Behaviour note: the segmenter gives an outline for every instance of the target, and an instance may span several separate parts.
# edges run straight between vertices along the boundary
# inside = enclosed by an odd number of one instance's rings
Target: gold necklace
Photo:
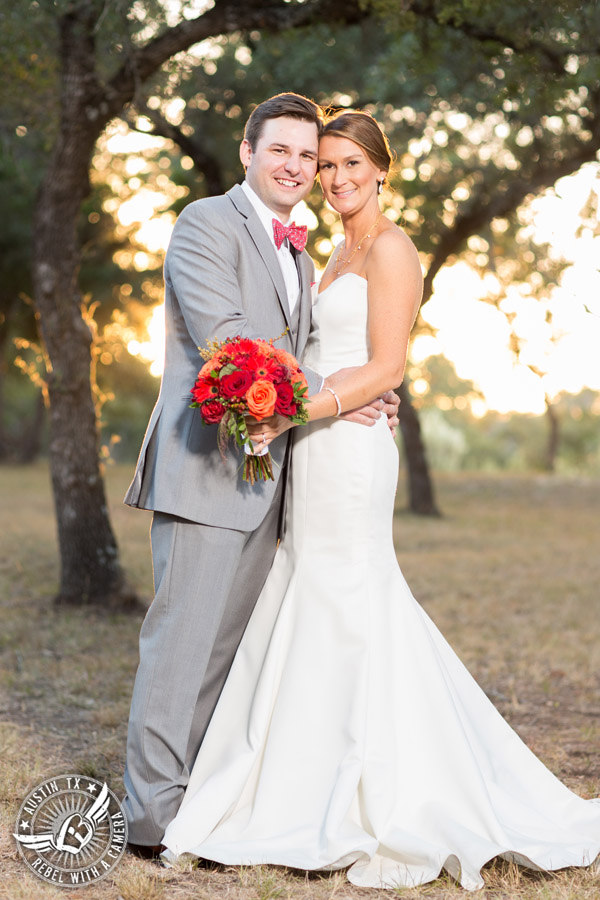
[[[376,220],[365,235],[361,238],[355,247],[347,257],[342,257],[339,251],[334,264],[334,276],[337,276],[346,265],[349,265],[365,240],[371,236],[379,221],[383,214],[381,211]],[[345,248],[345,240],[344,242],[344,250]]]

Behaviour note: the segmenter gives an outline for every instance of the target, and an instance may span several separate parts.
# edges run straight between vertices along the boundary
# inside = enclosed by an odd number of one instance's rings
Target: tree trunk
[[[404,451],[407,468],[407,482],[409,498],[409,508],[411,512],[426,516],[441,516],[436,504],[433,485],[430,474],[417,413],[412,404],[409,392],[404,382],[398,390],[401,400],[399,411],[400,426],[403,440]]]
[[[95,96],[93,30],[84,19],[90,8],[80,7],[61,20],[62,85],[60,130],[50,162],[37,198],[34,219],[33,273],[35,302],[40,316],[40,328],[47,356],[47,376],[49,403],[49,454],[61,559],[61,581],[56,603],[79,605],[92,604],[121,608],[136,602],[127,587],[119,561],[117,544],[109,520],[104,486],[100,468],[91,356],[92,334],[82,315],[81,298],[77,282],[79,262],[77,231],[81,205],[89,190],[88,171],[95,142],[104,125]]]
[[[560,439],[559,426],[559,419],[554,406],[547,396],[545,397],[546,409],[546,414],[549,427],[545,466],[547,472],[551,472],[555,471],[557,457]]]
[[[39,389],[37,393],[32,415],[27,421],[20,436],[17,457],[18,462],[22,464],[30,464],[39,456],[42,444],[42,438],[44,426],[46,409],[43,390]]]

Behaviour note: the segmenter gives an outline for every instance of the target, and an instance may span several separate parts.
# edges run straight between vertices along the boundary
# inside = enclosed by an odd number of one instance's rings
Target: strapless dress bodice
[[[340,368],[364,365],[369,359],[367,280],[354,273],[346,273],[340,276],[316,296],[312,312],[312,328],[303,359],[304,363],[325,377]]]

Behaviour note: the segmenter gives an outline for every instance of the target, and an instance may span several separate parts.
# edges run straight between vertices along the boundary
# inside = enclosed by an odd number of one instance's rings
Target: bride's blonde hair
[[[343,110],[326,118],[320,137],[322,138],[328,135],[343,137],[351,140],[363,149],[370,161],[378,168],[385,170],[387,174],[394,160],[393,152],[390,148],[387,138],[380,125],[369,112]]]

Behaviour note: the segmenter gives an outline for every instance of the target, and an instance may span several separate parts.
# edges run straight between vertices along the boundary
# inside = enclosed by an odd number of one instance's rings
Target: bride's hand
[[[255,451],[259,451],[270,444],[277,437],[295,425],[287,418],[276,414],[270,417],[267,417],[261,420],[257,420],[251,416],[247,416],[246,420],[249,436]]]

